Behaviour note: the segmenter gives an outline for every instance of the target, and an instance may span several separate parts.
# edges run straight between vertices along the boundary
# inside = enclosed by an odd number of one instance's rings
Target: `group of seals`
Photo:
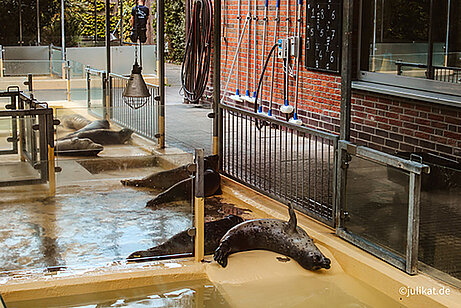
[[[222,238],[214,254],[214,260],[223,267],[227,266],[229,255],[238,252],[252,250],[267,250],[282,254],[292,258],[298,262],[302,267],[308,270],[318,270],[322,268],[329,269],[331,261],[323,255],[313,242],[313,241],[303,229],[297,226],[297,219],[292,205],[290,203],[289,212],[290,218],[288,222],[283,221],[276,219],[256,219],[247,221],[239,224],[229,230]]]
[[[146,203],[148,207],[153,207],[170,202],[190,199],[191,195],[194,178],[189,176],[188,165],[183,165],[183,166],[173,169],[152,174],[140,180],[122,180],[121,183],[126,186],[145,187],[165,190]],[[218,168],[219,157],[216,155],[212,155],[204,158],[204,186],[205,198],[217,194],[221,194],[221,180]]]
[[[150,248],[146,250],[133,252],[127,259],[130,261],[140,262],[149,260],[149,257],[168,255],[194,252],[194,244],[192,236],[189,234],[188,229],[175,235],[160,245]],[[222,219],[205,223],[204,228],[205,238],[204,236],[205,247],[204,245],[205,254],[211,254],[218,246],[218,244],[223,235],[230,229],[244,221],[240,216],[230,215]]]
[[[64,137],[58,139],[56,143],[56,155],[95,155],[103,150],[103,145],[114,144],[123,144],[130,138],[133,133],[133,131],[129,129],[122,129],[119,131],[114,131],[110,130],[110,123],[106,120],[96,120],[91,122],[82,116],[74,114],[66,117],[62,121],[64,126],[71,129],[76,129],[76,131],[71,133]]]

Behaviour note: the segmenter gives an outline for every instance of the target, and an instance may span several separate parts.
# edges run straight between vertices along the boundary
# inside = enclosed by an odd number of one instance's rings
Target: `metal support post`
[[[213,25],[220,25],[213,27],[213,64],[212,68],[213,74],[213,108],[214,112],[213,131],[213,154],[220,154],[219,145],[223,141],[220,138],[220,122],[222,114],[221,115],[219,106],[220,98],[220,91],[221,85],[220,80],[221,74],[220,70],[221,56],[221,1],[214,1],[214,10],[213,17],[214,15]]]
[[[123,12],[124,12],[123,7],[123,0],[121,0],[119,1],[120,11],[119,31],[120,45],[121,47],[123,44]]]
[[[64,73],[65,75],[64,67],[66,59],[66,52],[65,33],[65,17],[64,8],[65,10],[64,4],[64,0],[61,0],[61,38],[62,44],[61,53],[62,57],[63,73],[63,79],[65,78]]]
[[[164,0],[157,0],[157,39],[158,61],[159,92],[159,98],[160,96],[159,105],[159,148],[165,148],[165,74],[164,51]]]
[[[340,139],[349,141],[350,139],[351,106],[351,94],[352,72],[352,45],[353,11],[353,0],[343,0],[343,28],[342,51],[341,76],[341,103],[340,126]]]
[[[107,74],[108,73],[104,72],[101,74],[102,90],[102,98],[103,114],[103,118],[109,121],[107,109],[108,103],[108,90],[107,86],[108,84],[107,79]]]
[[[407,228],[407,237],[406,258],[405,269],[407,273],[412,274],[417,274],[418,252],[419,238],[420,204],[421,182],[421,174],[417,174],[412,172],[410,173],[409,194],[408,221]]]
[[[3,47],[4,46],[0,45],[0,78],[3,78],[4,77],[4,73],[3,58]]]
[[[21,47],[23,44],[23,34],[22,17],[22,0],[19,0],[19,43]]]
[[[87,94],[87,108],[91,108],[91,77],[89,69],[89,66],[87,66],[86,72],[86,76]]]
[[[66,81],[67,89],[67,101],[71,101],[71,80],[70,71],[71,67],[70,65],[70,61],[66,61],[66,73],[67,83]]]
[[[204,258],[204,193],[204,149],[195,149],[195,163],[197,167],[195,175],[194,205],[195,215],[195,251],[195,262],[201,262]]]
[[[39,45],[41,44],[40,27],[40,9],[39,0],[37,0],[36,3],[36,9],[37,27],[37,45]]]
[[[106,41],[105,39],[106,45],[106,73],[109,74],[111,73],[111,60],[110,39],[110,0],[106,0],[105,3],[105,23],[106,27],[105,31]]]

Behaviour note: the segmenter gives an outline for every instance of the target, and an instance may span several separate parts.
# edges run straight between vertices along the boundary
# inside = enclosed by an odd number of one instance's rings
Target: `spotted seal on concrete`
[[[251,250],[268,250],[288,256],[295,260],[304,268],[310,270],[318,270],[322,268],[329,269],[331,261],[323,255],[313,242],[313,241],[303,229],[297,226],[297,217],[291,204],[289,210],[290,218],[288,222],[283,221],[276,219],[257,219],[244,222],[230,229],[222,238],[214,254],[214,258],[222,267],[226,267],[228,262],[228,256],[234,253]]]
[[[109,121],[105,120],[96,120],[94,121],[93,121],[82,128],[76,131],[71,133],[64,137],[59,139],[60,140],[68,139],[74,137],[80,133],[82,132],[94,130],[99,129],[107,129],[111,126],[110,125]]]
[[[65,155],[86,156],[94,156],[104,149],[102,145],[95,143],[91,140],[87,138],[82,138],[82,139],[74,137],[69,139],[61,140],[56,141],[55,147],[55,151],[56,155]]]
[[[140,262],[149,260],[149,257],[193,252],[194,248],[194,244],[193,239],[187,230],[175,235],[160,245],[153,247],[143,251],[137,251],[131,254],[127,259],[130,261]],[[205,245],[204,249],[206,254],[212,254],[218,245],[219,242],[223,235],[230,229],[244,221],[241,217],[233,215],[229,215],[224,218],[219,220],[205,223],[204,230],[205,235],[204,239]]]
[[[158,172],[150,175],[142,179],[125,180],[121,180],[122,184],[127,186],[144,187],[159,189],[166,189],[185,179],[189,178],[190,174],[188,170],[189,163],[185,165],[169,170]],[[218,171],[219,155],[209,155],[204,158],[204,169],[211,169],[215,171]]]
[[[77,114],[71,114],[73,115],[68,115],[63,117],[61,122],[64,127],[71,129],[77,130],[82,128],[91,123],[92,122],[81,115]]]
[[[119,144],[123,144],[130,139],[133,132],[132,130],[124,128],[119,131],[114,131],[107,129],[98,129],[87,131],[82,132],[75,135],[78,139],[86,138],[90,139],[94,142],[102,145]]]
[[[181,181],[175,184],[163,192],[158,195],[153,199],[147,202],[147,207],[155,207],[162,204],[174,201],[187,200],[191,199],[192,186],[194,178],[193,177]],[[217,172],[211,169],[206,169],[204,173],[204,189],[205,197],[221,194],[221,180],[219,172]]]

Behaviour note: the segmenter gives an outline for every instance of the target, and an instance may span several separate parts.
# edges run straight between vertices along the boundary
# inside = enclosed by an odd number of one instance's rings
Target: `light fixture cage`
[[[151,98],[151,94],[142,76],[141,72],[142,68],[135,61],[130,77],[124,90],[122,94],[123,102],[133,109],[138,109],[144,106],[148,103]]]

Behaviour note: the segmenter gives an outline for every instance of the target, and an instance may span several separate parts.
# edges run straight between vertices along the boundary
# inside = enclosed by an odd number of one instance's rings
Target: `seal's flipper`
[[[292,204],[290,202],[289,204],[289,212],[290,218],[288,222],[288,230],[286,231],[292,232],[296,232],[297,220],[295,212]]]

